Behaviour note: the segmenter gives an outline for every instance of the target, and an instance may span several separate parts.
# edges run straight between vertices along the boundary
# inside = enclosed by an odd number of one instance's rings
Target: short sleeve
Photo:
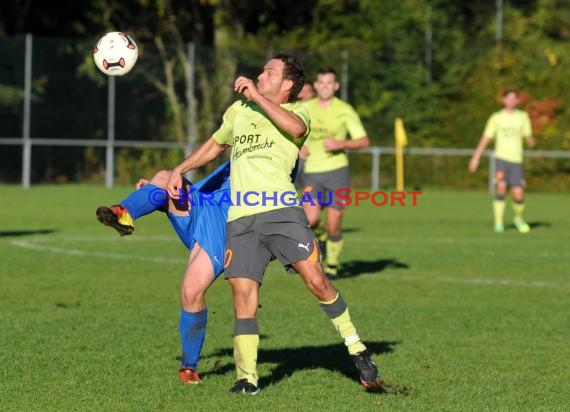
[[[306,131],[305,136],[308,136],[310,132],[310,116],[309,111],[306,105],[304,104],[298,103],[292,105],[290,111],[298,117],[299,117],[306,127]]]
[[[360,117],[357,113],[352,106],[348,106],[347,111],[347,129],[352,140],[353,139],[359,139],[367,136],[367,133],[361,121]]]
[[[524,113],[523,128],[523,137],[533,136],[532,135],[532,129],[530,117],[527,112],[522,112]]]
[[[235,103],[227,109],[223,116],[223,120],[221,125],[218,130],[214,132],[212,136],[215,141],[220,144],[232,145],[233,141],[233,126],[236,113]]]

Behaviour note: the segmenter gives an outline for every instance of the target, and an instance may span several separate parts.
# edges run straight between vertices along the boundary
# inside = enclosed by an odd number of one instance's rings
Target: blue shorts
[[[224,270],[224,263],[226,232],[226,225],[229,203],[222,199],[229,199],[230,188],[229,181],[229,162],[226,162],[209,175],[192,186],[198,192],[207,193],[212,202],[201,204],[197,202],[191,205],[189,216],[176,216],[168,213],[169,219],[179,238],[190,251],[197,242],[209,256],[214,269],[215,278]]]

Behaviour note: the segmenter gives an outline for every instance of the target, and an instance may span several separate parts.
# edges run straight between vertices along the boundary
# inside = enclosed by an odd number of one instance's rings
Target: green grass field
[[[510,227],[500,236],[492,231],[490,196],[484,193],[428,191],[418,198],[418,207],[375,207],[368,205],[350,208],[345,217],[345,278],[336,281],[351,309],[353,319],[379,365],[390,392],[381,395],[366,393],[357,382],[357,374],[331,324],[297,276],[286,275],[278,264],[271,264],[261,291],[259,368],[262,390],[258,397],[232,396],[228,392],[234,381],[232,350],[233,315],[230,290],[225,280],[218,280],[209,291],[209,325],[200,368],[205,383],[185,388],[177,378],[179,289],[187,252],[178,242],[165,217],[158,214],[139,220],[134,236],[123,239],[95,220],[96,206],[116,202],[131,190],[124,187],[111,190],[85,186],[35,187],[29,190],[3,185],[0,221],[0,410],[96,411],[164,410],[169,411],[262,410],[369,411],[567,411],[570,404],[570,270],[570,194],[528,194],[526,218],[533,225],[533,232],[523,236]],[[507,206],[507,222],[513,212]]]

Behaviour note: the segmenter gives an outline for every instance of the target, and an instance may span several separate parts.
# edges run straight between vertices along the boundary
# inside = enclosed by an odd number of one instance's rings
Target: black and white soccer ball
[[[138,48],[132,37],[122,32],[109,32],[100,38],[93,51],[94,61],[99,70],[105,74],[111,76],[121,76],[127,74],[134,66],[138,58]]]

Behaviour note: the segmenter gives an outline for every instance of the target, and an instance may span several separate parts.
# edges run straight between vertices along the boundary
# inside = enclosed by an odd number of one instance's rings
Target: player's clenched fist
[[[236,79],[234,86],[234,90],[239,93],[243,94],[248,100],[253,100],[254,94],[258,92],[254,82],[250,79],[243,76],[241,76]]]

